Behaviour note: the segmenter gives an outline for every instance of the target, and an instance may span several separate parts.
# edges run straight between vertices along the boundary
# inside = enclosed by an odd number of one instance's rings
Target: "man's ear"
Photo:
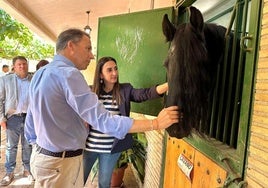
[[[67,47],[72,49],[74,44],[72,41],[68,41],[67,43]]]

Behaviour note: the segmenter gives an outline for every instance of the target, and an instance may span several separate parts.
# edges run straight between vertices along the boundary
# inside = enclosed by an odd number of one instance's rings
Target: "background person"
[[[97,95],[91,91],[80,71],[86,69],[90,62],[93,58],[91,42],[88,34],[78,29],[69,29],[59,34],[56,44],[56,49],[57,55],[55,55],[53,61],[44,67],[36,71],[30,84],[29,97],[29,106],[26,119],[25,134],[28,142],[34,145],[34,147],[31,158],[31,164],[32,172],[36,180],[35,187],[51,187],[78,188],[83,187],[83,159],[82,154],[89,130],[85,123],[93,125],[95,129],[99,130],[105,133],[121,139],[129,132],[143,132],[147,130],[159,129],[163,129],[178,121],[178,108],[174,106],[161,111],[156,119],[152,120],[134,120],[128,117],[113,115],[108,112],[98,100]]]
[[[8,74],[9,72],[9,66],[7,65],[3,65],[2,68],[2,72],[0,72],[0,77]]]
[[[49,61],[43,59],[41,60],[40,60],[36,66],[36,70],[37,70],[42,67],[50,63],[49,62]]]
[[[168,88],[167,83],[149,88],[140,89],[136,89],[129,83],[120,84],[119,81],[118,69],[116,61],[113,57],[104,57],[99,59],[95,72],[94,81],[92,91],[96,93],[105,108],[113,114],[125,116],[129,116],[130,112],[130,102],[142,102],[151,99],[161,97],[160,95],[166,92]],[[99,162],[99,179],[98,177],[99,188],[109,188],[114,167],[122,151],[130,148],[133,142],[131,134],[127,135],[125,139],[119,141],[119,140],[109,135],[104,134],[92,127],[88,136],[84,153],[84,183],[86,183],[89,174],[97,158]]]
[[[14,178],[14,170],[16,166],[17,151],[19,140],[21,138],[22,152],[22,160],[24,169],[23,176],[31,178],[30,167],[30,163],[31,147],[25,139],[24,134],[24,124],[27,110],[28,106],[28,93],[31,77],[28,73],[28,64],[27,59],[23,56],[18,56],[13,58],[14,74],[10,74],[0,78],[0,116],[1,126],[4,130],[6,129],[7,146],[6,149],[6,161],[5,165],[6,169],[6,174],[0,183],[0,185],[5,186],[10,184]]]

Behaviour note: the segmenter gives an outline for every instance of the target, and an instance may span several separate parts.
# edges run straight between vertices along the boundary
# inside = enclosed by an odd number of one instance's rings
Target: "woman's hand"
[[[160,95],[168,91],[168,83],[166,83],[168,82],[164,83],[160,85],[159,84],[156,88],[156,92]]]

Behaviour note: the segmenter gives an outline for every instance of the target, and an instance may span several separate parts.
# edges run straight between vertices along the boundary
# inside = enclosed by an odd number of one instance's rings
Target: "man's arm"
[[[129,130],[130,133],[139,132],[149,131],[153,130],[164,129],[175,123],[178,123],[179,119],[178,117],[179,117],[178,107],[176,106],[171,106],[167,108],[165,108],[158,114],[157,118],[156,118],[152,120],[134,120],[132,126]]]
[[[36,135],[34,126],[33,119],[32,115],[31,110],[28,109],[26,118],[25,122],[24,133],[26,139],[28,143],[33,145],[34,144],[36,143]]]

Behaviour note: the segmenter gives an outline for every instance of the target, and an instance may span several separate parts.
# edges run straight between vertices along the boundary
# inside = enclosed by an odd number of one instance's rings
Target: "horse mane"
[[[206,131],[209,120],[210,111],[209,106],[213,90],[217,65],[222,57],[224,49],[224,37],[225,31],[224,27],[213,24],[207,24],[203,22],[203,18],[201,12],[194,7],[190,7],[190,22],[181,24],[177,28],[170,23],[166,23],[167,16],[164,16],[163,23],[162,21],[163,32],[166,36],[167,41],[171,41],[170,51],[166,63],[168,78],[169,90],[166,102],[166,106],[177,105],[180,107],[183,117],[178,124],[171,125],[167,130],[169,134],[178,138],[182,138],[191,134],[193,128],[200,133]]]

